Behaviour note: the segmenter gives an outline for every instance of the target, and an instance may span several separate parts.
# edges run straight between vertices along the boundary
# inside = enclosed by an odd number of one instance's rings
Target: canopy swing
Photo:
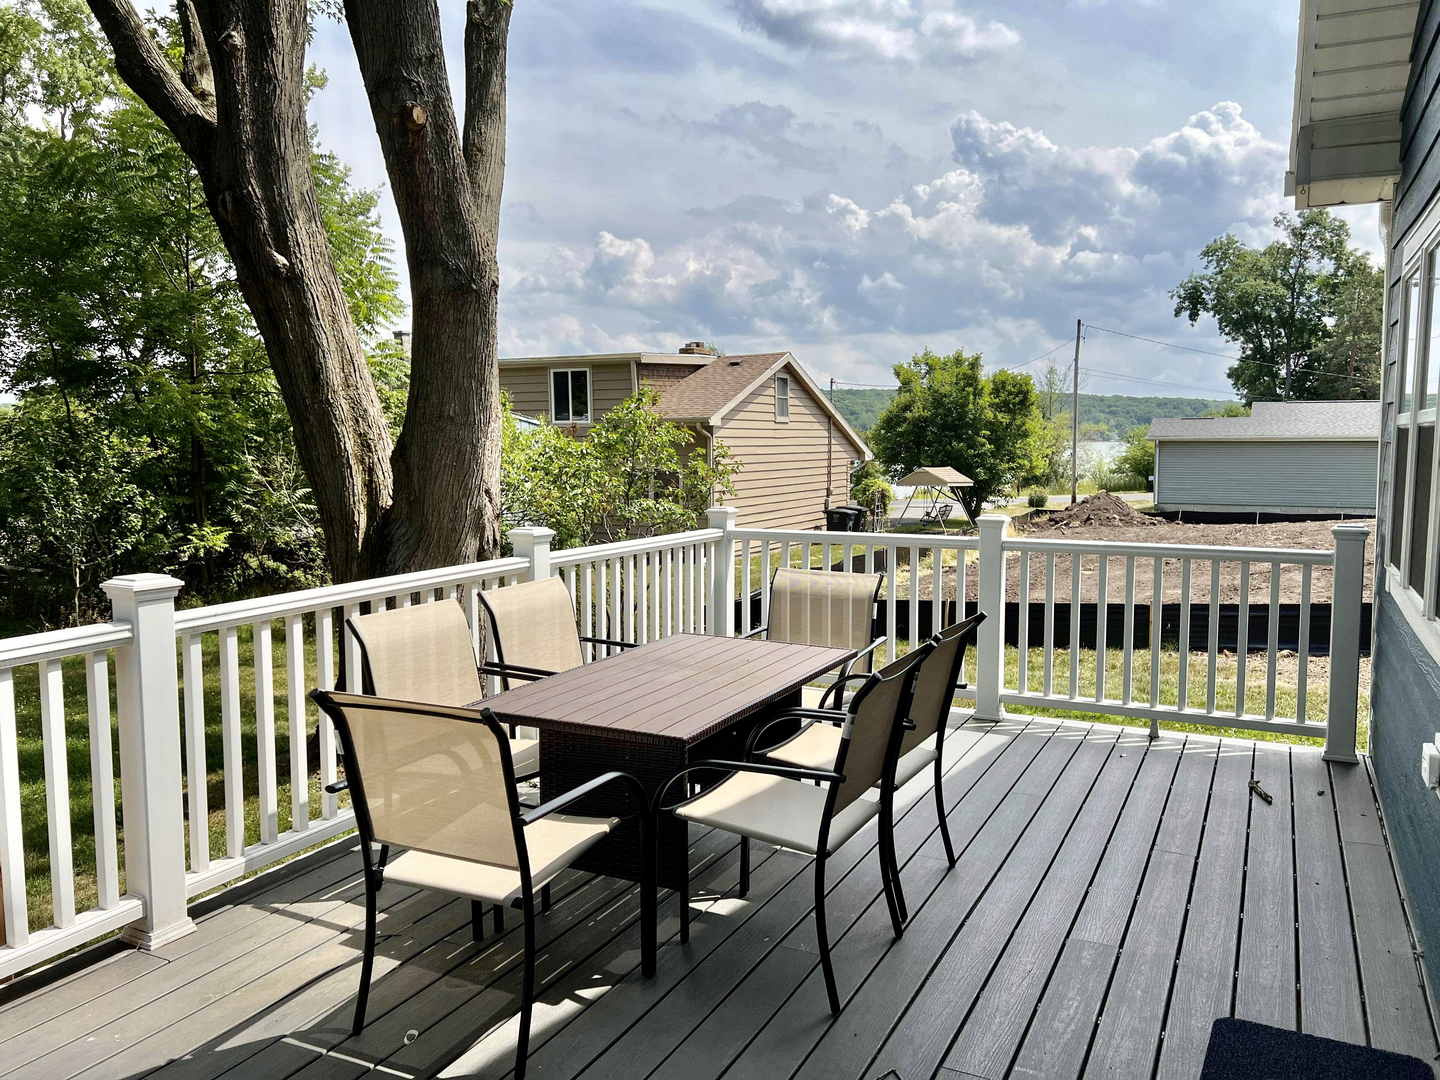
[[[922,489],[928,490],[929,506],[922,515],[921,524],[939,524],[944,532],[949,532],[946,523],[955,508],[951,503],[941,501],[948,498],[960,507],[962,515],[966,513],[959,493],[962,488],[973,486],[973,481],[957,470],[947,467],[920,467],[898,481],[899,485],[912,487],[912,492],[901,515],[902,520],[916,497]]]

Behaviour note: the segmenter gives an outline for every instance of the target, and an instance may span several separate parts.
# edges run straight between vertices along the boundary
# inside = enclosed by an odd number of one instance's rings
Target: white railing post
[[[1004,718],[1000,697],[1004,681],[1004,630],[1006,591],[1005,552],[1003,546],[1011,519],[1004,514],[984,514],[978,520],[980,537],[978,579],[978,609],[988,616],[979,628],[977,641],[975,718],[986,720],[999,720]]]
[[[555,534],[553,530],[543,527],[521,527],[510,530],[508,534],[515,557],[529,559],[530,569],[526,580],[541,580],[552,576],[550,546]]]
[[[707,510],[708,528],[721,530],[723,535],[714,542],[713,555],[710,561],[711,592],[707,600],[707,632],[713,636],[729,637],[734,635],[735,567],[733,531],[736,527],[737,509],[729,507],[714,507]]]
[[[1363,601],[1365,547],[1369,534],[1367,526],[1341,523],[1331,530],[1335,542],[1329,666],[1327,733],[1324,756],[1327,761],[1357,762],[1356,740],[1361,624]]]
[[[102,586],[111,600],[114,621],[131,625],[132,644],[116,648],[116,684],[127,891],[144,899],[145,917],[126,928],[124,939],[148,951],[195,931],[187,910],[186,861],[174,599],[184,582],[164,574],[139,574],[107,580]]]

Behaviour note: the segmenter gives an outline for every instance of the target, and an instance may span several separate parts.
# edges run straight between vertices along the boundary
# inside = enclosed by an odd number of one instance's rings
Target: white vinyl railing
[[[957,696],[972,699],[980,719],[999,719],[1006,705],[1050,708],[1160,722],[1169,720],[1325,737],[1328,758],[1354,761],[1365,528],[1337,526],[1333,551],[1299,551],[1108,543],[1011,537],[1003,515],[981,517],[978,537],[737,529],[734,509],[715,508],[706,529],[553,552],[548,528],[512,530],[513,557],[177,612],[179,581],[164,575],[136,575],[107,582],[112,622],[0,641],[0,882],[5,940],[0,947],[0,978],[123,927],[128,940],[150,949],[191,931],[190,898],[351,829],[354,815],[330,794],[311,806],[312,769],[306,735],[316,726],[318,790],[337,777],[337,747],[330,725],[309,707],[311,687],[358,686],[359,646],[342,631],[344,619],[361,611],[455,598],[466,611],[477,656],[483,643],[478,594],[535,578],[560,576],[574,598],[580,634],[641,643],[684,632],[728,636],[768,622],[768,584],[775,567],[787,565],[886,574],[883,623],[889,655],[977,609],[985,612],[968,683]],[[17,729],[16,673],[38,690],[38,706],[23,715],[41,729],[51,925],[32,927],[27,906],[27,861]],[[83,903],[76,898],[66,713],[87,716],[96,860]],[[1297,576],[1300,586],[1299,660],[1293,715],[1283,715],[1277,690],[1278,618],[1282,573]],[[1326,717],[1315,718],[1305,660],[1311,640],[1310,594],[1320,574],[1332,576]],[[1233,564],[1239,568],[1238,628],[1233,670],[1220,661],[1221,572]],[[1264,644],[1248,641],[1251,575],[1269,571],[1269,616]],[[1092,682],[1081,681],[1082,604],[1094,605]],[[1162,634],[1166,583],[1179,584],[1178,650]],[[218,736],[223,796],[211,807],[208,736]],[[85,700],[67,701],[62,663],[85,674]],[[1038,665],[1021,646],[1013,674],[1006,675],[1007,634],[1018,645],[1040,640]],[[1247,662],[1267,668],[1263,694],[1247,694]],[[113,663],[119,772],[112,767],[110,670]],[[1204,653],[1204,694],[1190,686],[1189,657]],[[1208,607],[1206,641],[1190,640],[1194,607]],[[279,774],[283,735],[288,741],[288,801]],[[1178,653],[1177,688],[1171,691],[1161,671]],[[123,825],[116,827],[116,778],[124,790]],[[1118,683],[1107,678],[1105,661],[1119,652]],[[1149,604],[1149,635],[1137,632],[1138,612]],[[1118,638],[1109,632],[1111,606],[1122,609]],[[1136,586],[1145,566],[1153,581],[1147,597]],[[586,659],[602,659],[610,650],[597,644]],[[1060,594],[1061,571],[1069,571],[1068,597]],[[44,866],[44,851],[30,851],[30,864]],[[1055,661],[1068,653],[1065,679]]]

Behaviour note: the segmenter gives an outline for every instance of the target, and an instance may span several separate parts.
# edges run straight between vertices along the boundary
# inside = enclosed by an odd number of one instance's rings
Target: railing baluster
[[[594,581],[594,563],[587,561],[581,565],[581,588],[577,598],[582,635],[587,636],[595,636],[593,611]],[[584,657],[587,662],[595,659],[595,648],[592,643],[584,642]]]
[[[887,658],[894,659],[897,655],[897,641],[898,575],[897,545],[892,543],[886,546],[886,556],[887,576],[885,587],[887,595],[886,618]]]
[[[636,632],[636,609],[639,604],[639,594],[637,586],[637,566],[636,557],[632,554],[624,560],[624,588],[621,598],[624,617],[624,635],[620,640],[631,642],[637,641]]]
[[[919,559],[919,548],[913,545],[908,548],[909,554],[910,568],[908,589],[909,599],[908,640],[912,649],[919,645],[919,614],[920,592],[919,586],[921,578]]]
[[[738,630],[740,635],[748,634],[752,628],[751,619],[751,541],[747,539],[740,542],[741,556],[741,592],[740,619],[738,625]]]
[[[1046,554],[1043,638],[1043,692],[1046,697],[1053,695],[1054,653],[1054,641],[1056,566],[1056,553],[1050,549]]]
[[[770,583],[772,577],[771,562],[771,542],[767,539],[761,542],[761,579],[760,583],[761,603],[760,626],[769,627]]]
[[[1097,568],[1097,613],[1096,636],[1096,679],[1095,700],[1102,703],[1105,699],[1105,686],[1107,655],[1108,589],[1108,567],[1109,557],[1103,554],[1098,557]]]
[[[1079,698],[1080,639],[1081,583],[1083,572],[1083,557],[1078,553],[1071,553],[1071,574],[1072,578],[1070,612],[1069,662],[1069,698],[1074,700]]]
[[[220,648],[219,652],[223,759],[226,806],[226,852],[231,858],[242,856],[244,845],[244,790],[242,736],[240,710],[238,643],[238,629],[232,625],[220,629]],[[346,676],[359,685],[358,673]]]
[[[864,572],[872,575],[875,571],[874,563],[875,545],[867,543],[864,547]]]
[[[463,595],[463,604],[470,632],[472,648],[478,662],[481,657],[481,648],[482,630],[479,595],[483,582],[472,582],[465,583]],[[575,589],[575,570],[573,566],[567,568],[568,576],[566,583],[573,600]]]
[[[1190,636],[1192,559],[1182,558],[1181,571],[1181,597],[1179,639],[1179,664],[1177,684],[1177,708],[1183,711],[1188,709],[1188,677]]]
[[[1275,719],[1278,643],[1282,566],[1279,562],[1272,562],[1271,567],[1271,580],[1269,609],[1267,621],[1267,662],[1266,719],[1271,720]]]
[[[653,639],[651,614],[655,595],[655,579],[654,568],[657,553],[649,552],[638,555],[638,565],[637,603],[639,622],[637,642],[647,643]]]
[[[932,634],[938,632],[948,625],[945,615],[943,576],[944,549],[936,545],[932,550],[932,621],[931,628]]]
[[[362,659],[359,641],[343,623],[338,629],[346,665],[346,691],[353,694],[363,693]],[[360,614],[360,605],[356,603],[344,606],[343,613],[346,621]]]
[[[707,624],[705,608],[706,602],[708,577],[707,575],[708,565],[707,545],[698,543],[695,547],[698,558],[697,564],[698,572],[695,577],[695,632],[700,635],[705,632]]]
[[[272,642],[271,625],[268,619],[252,624],[254,655],[256,736],[260,837],[262,843],[273,843],[278,835],[278,812]]]
[[[95,651],[85,655],[91,767],[92,801],[96,851],[97,905],[102,911],[114,907],[120,897],[118,873],[118,842],[114,801],[114,770],[107,652]]]
[[[1302,577],[1297,656],[1298,660],[1297,683],[1296,722],[1303,725],[1306,721],[1306,703],[1308,684],[1308,667],[1311,627],[1311,565],[1307,563],[1302,566]]]
[[[1246,686],[1249,632],[1249,602],[1251,565],[1249,560],[1242,560],[1241,565],[1241,575],[1238,622],[1237,627],[1237,677],[1235,711],[1235,716],[1240,717],[1245,715]]]
[[[60,659],[44,660],[39,665],[41,719],[46,799],[46,815],[50,846],[49,859],[54,925],[62,929],[73,925],[75,916],[73,849],[71,830],[67,748],[65,723],[63,671]]]
[[[286,618],[287,693],[289,710],[288,727],[292,818],[291,830],[302,831],[309,827],[309,793],[307,747],[306,696],[304,653],[304,624],[302,615],[295,614]]]
[[[29,940],[26,880],[21,809],[18,744],[12,669],[0,667],[0,881],[3,887],[3,915],[6,943],[10,947],[23,947]]]
[[[1220,587],[1221,565],[1219,560],[1211,559],[1210,597],[1208,619],[1208,654],[1206,712],[1213,715],[1216,709],[1218,654]]]
[[[205,722],[203,698],[203,640],[201,634],[189,634],[184,637],[182,644],[182,676],[183,680],[189,821],[190,872],[201,872],[209,869],[208,805]],[[99,825],[97,820],[97,843],[99,834]]]
[[[1163,557],[1158,556],[1153,559],[1152,602],[1150,618],[1150,681],[1149,704],[1152,709],[1159,704],[1159,696],[1162,656],[1163,602],[1163,582],[1164,562]],[[1153,738],[1159,730],[1152,719],[1151,734]]]
[[[1132,702],[1133,686],[1135,582],[1136,570],[1135,557],[1131,555],[1126,557],[1126,568],[1124,602],[1124,620],[1122,662],[1122,704],[1128,705]]]
[[[623,570],[624,558],[611,558],[609,565],[609,612],[606,637],[619,640],[627,640],[626,629],[622,615],[622,607],[626,598]],[[610,655],[614,650],[614,646],[606,646],[606,654]]]
[[[335,818],[339,811],[339,796],[322,791],[324,787],[337,782],[337,741],[332,722],[327,715],[320,713],[317,724],[322,810],[322,818],[328,821]],[[315,611],[317,674],[317,683],[320,688],[328,690],[334,686],[334,624],[333,609],[327,606]],[[478,619],[473,619],[471,633],[477,633]]]
[[[1030,549],[1020,551],[1019,572],[1019,592],[1017,640],[1018,645],[1017,692],[1028,693],[1029,612],[1030,580]],[[962,549],[957,551],[957,615],[962,621],[965,615],[963,608],[963,592],[960,587],[960,571],[966,552]]]

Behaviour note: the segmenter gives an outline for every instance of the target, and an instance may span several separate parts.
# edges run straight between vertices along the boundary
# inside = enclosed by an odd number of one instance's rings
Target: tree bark
[[[391,0],[345,0],[346,17],[386,164],[403,232],[412,293],[412,368],[405,424],[393,454],[394,503],[386,524],[391,569],[492,556],[498,551],[500,422],[496,328],[499,278],[496,246],[504,161],[506,43],[511,9],[507,0],[470,0],[467,6],[465,138],[460,137],[445,64],[438,5],[432,0],[397,5]]]

